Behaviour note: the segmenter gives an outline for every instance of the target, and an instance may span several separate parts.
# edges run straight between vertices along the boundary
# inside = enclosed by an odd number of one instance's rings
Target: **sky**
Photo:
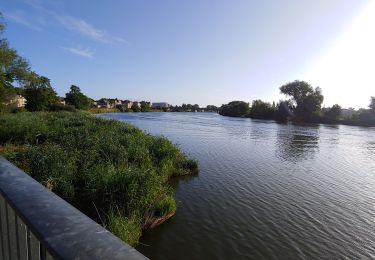
[[[176,105],[190,103],[205,106],[209,104],[218,105],[234,100],[251,101],[258,98],[267,101],[277,101],[284,98],[279,92],[279,86],[295,80],[305,80],[313,86],[322,88],[325,97],[324,106],[330,106],[337,103],[345,107],[367,107],[371,96],[375,95],[375,1],[369,0],[262,0],[191,0],[187,1],[165,0],[154,1],[138,0],[1,0],[0,9],[7,24],[5,36],[20,55],[28,59],[36,73],[49,77],[58,94],[63,97],[72,84],[79,86],[84,93],[95,99],[103,97],[160,102],[164,101]]]

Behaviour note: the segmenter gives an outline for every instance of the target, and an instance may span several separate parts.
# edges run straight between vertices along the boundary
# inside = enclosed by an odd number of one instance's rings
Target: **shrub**
[[[76,110],[76,108],[74,106],[70,105],[65,105],[57,103],[53,104],[49,105],[49,106],[48,110],[51,111],[55,112],[60,111],[66,111],[75,112]]]

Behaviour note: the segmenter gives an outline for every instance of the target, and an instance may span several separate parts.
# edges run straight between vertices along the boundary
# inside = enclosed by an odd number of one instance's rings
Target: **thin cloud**
[[[63,5],[63,0],[28,0],[23,0],[23,2],[32,7],[38,9],[44,9],[43,5],[48,5],[52,6],[59,7]]]
[[[37,23],[40,23],[40,19],[32,19],[26,16],[24,12],[21,11],[17,11],[12,13],[10,12],[4,14],[5,18],[6,18],[14,22],[22,25],[28,28],[33,30],[40,31],[42,30],[42,27]]]
[[[113,41],[120,43],[124,43],[128,45],[130,44],[128,41],[120,37],[112,37]]]
[[[71,16],[57,16],[57,18],[62,25],[68,30],[74,31],[80,33],[80,34],[98,42],[107,43],[127,43],[127,41],[119,37],[114,37],[103,31],[94,27],[94,26],[82,19],[73,17]]]
[[[66,47],[60,46],[60,48],[64,50],[73,54],[74,54],[87,58],[93,58],[93,52],[88,48],[84,49],[78,48]]]
[[[53,25],[59,25],[69,31],[73,31],[78,33],[81,35],[97,42],[109,44],[125,44],[129,45],[128,41],[120,37],[112,35],[103,30],[97,28],[83,19],[64,14],[60,14],[51,10],[56,8],[52,7],[53,6],[63,5],[62,0],[52,0],[48,1],[42,0],[22,0],[34,9],[34,18],[22,11],[18,11],[13,13],[9,13],[5,16],[13,21],[23,25],[31,29],[40,31],[46,27],[51,26],[51,21],[53,21]],[[47,8],[46,4],[51,5]],[[47,19],[50,23],[46,23]]]

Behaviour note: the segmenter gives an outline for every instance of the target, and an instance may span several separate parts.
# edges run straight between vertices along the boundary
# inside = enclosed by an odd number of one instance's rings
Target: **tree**
[[[217,107],[213,105],[207,105],[206,110],[206,111],[211,112],[217,112],[218,111],[218,107]]]
[[[291,97],[290,102],[292,103],[294,112],[297,117],[301,119],[308,120],[312,119],[318,113],[321,108],[322,103],[324,99],[323,95],[321,93],[321,89],[318,87],[314,89],[309,83],[303,81],[299,81],[295,81],[284,85],[280,88],[281,93]]]
[[[145,101],[141,101],[141,112],[147,112],[151,111],[150,103]]]
[[[135,112],[140,112],[141,110],[141,108],[137,105],[139,104],[134,102],[132,106],[131,107],[132,111]]]
[[[0,112],[4,104],[6,103],[18,93],[17,89],[14,87],[22,86],[29,82],[31,78],[32,74],[30,67],[27,61],[23,58],[19,56],[16,50],[10,47],[8,41],[4,38],[0,38]],[[5,25],[2,20],[2,16],[0,12],[0,35],[5,29]]]
[[[292,111],[292,106],[289,101],[280,101],[277,106],[276,119],[280,121],[284,121],[288,120],[289,117],[293,117],[294,115]]]
[[[66,104],[74,106],[76,109],[80,109],[84,110],[90,108],[92,105],[92,100],[81,92],[80,88],[78,86],[72,85],[70,88],[70,92],[68,93],[66,93],[66,99],[65,97]]]
[[[374,112],[375,112],[375,97],[371,97],[369,108]]]
[[[37,76],[35,73],[35,78],[29,85],[25,87],[24,91],[24,95],[26,99],[26,103],[25,108],[30,111],[38,111],[47,110],[51,104],[55,104],[58,100],[56,93],[52,87],[48,78],[41,76]]]
[[[341,115],[342,111],[342,109],[340,105],[336,104],[330,108],[326,109],[326,111],[324,113],[324,118],[326,118],[328,120],[335,121],[333,120],[338,120]]]
[[[225,105],[222,105],[219,111],[219,113],[220,115],[237,117],[241,117],[246,116],[249,112],[249,103],[248,103],[241,101],[232,101]]]
[[[195,111],[194,110],[194,106],[190,104],[182,104],[181,109],[182,107],[182,111],[187,112]],[[199,106],[198,107],[199,109]]]
[[[2,33],[5,29],[5,25],[3,21],[3,16],[1,12],[0,13],[0,33]]]
[[[251,107],[250,112],[250,114],[249,114],[251,118],[264,119],[273,119],[275,116],[276,110],[275,106],[271,105],[270,103],[264,102],[261,100],[254,100]]]

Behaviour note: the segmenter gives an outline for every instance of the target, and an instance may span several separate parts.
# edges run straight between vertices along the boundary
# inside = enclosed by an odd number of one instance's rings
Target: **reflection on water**
[[[278,145],[277,153],[279,157],[283,160],[294,162],[298,162],[300,160],[311,159],[314,154],[318,149],[319,145],[319,126],[301,127],[295,126],[291,124],[287,125],[280,125],[277,132],[277,147]]]
[[[369,141],[371,142],[368,142],[366,146],[369,153],[370,154],[371,154],[375,155],[375,142],[373,141]]]
[[[367,128],[344,126],[279,124],[269,121],[222,117],[216,114],[204,113],[116,113],[99,115],[129,122],[153,134],[165,136],[177,144],[190,156],[198,160],[200,165],[199,176],[172,180],[178,207],[177,214],[164,224],[149,232],[145,233],[137,249],[152,259],[375,259],[375,128]]]

